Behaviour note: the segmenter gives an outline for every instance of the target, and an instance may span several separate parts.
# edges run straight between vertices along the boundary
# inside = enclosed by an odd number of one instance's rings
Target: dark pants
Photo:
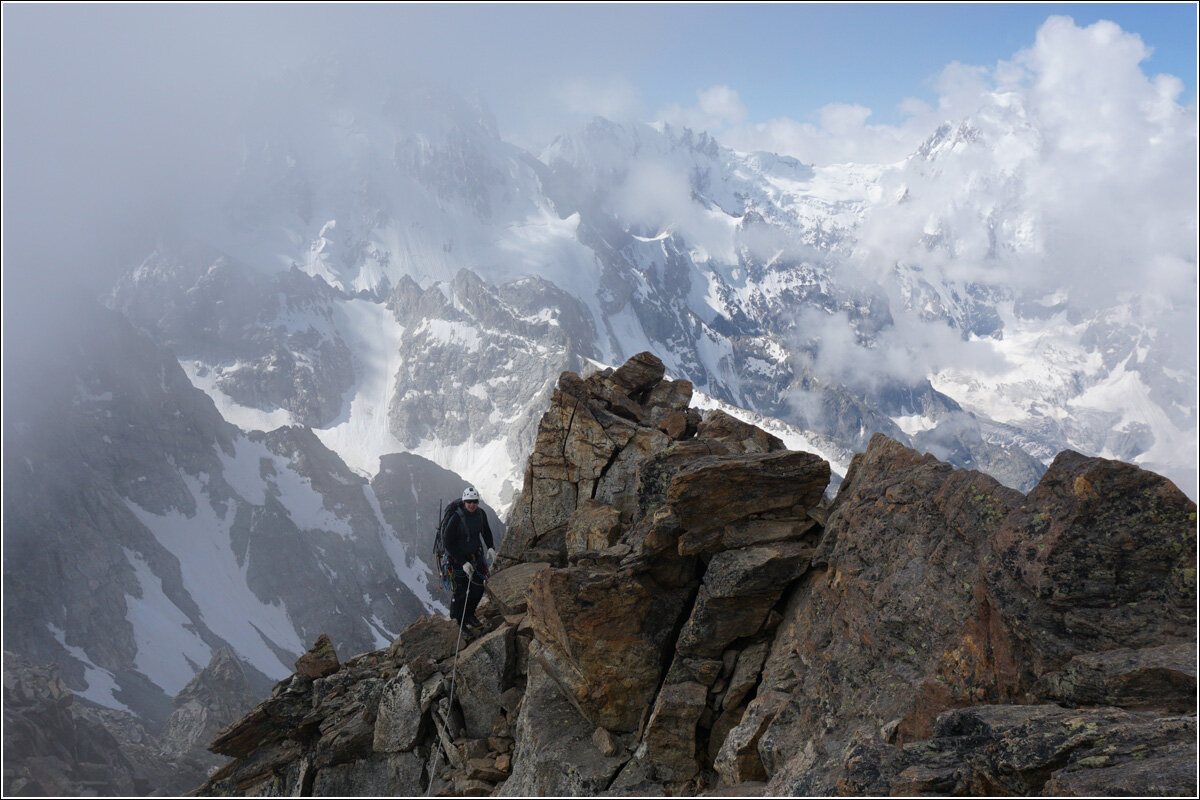
[[[474,617],[475,611],[484,591],[484,581],[480,576],[477,564],[474,579],[468,577],[461,566],[452,565],[455,581],[455,589],[450,608],[450,617],[455,620],[461,622],[464,618],[469,620]]]

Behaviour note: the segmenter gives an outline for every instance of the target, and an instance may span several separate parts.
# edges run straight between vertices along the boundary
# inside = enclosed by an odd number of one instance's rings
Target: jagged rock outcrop
[[[209,664],[172,699],[175,709],[167,719],[160,738],[162,750],[173,758],[192,761],[203,774],[224,763],[225,759],[215,756],[207,751],[207,746],[220,729],[239,718],[256,705],[260,692],[255,691],[256,682],[249,677],[244,666],[230,648],[223,648],[215,652]]]
[[[205,687],[214,680],[214,672],[229,668],[221,653],[176,699],[177,711],[169,718],[167,730],[160,734],[132,713],[97,706],[74,694],[60,677],[57,665],[38,665],[8,651],[4,655],[4,796],[111,796],[180,795],[198,785],[214,767],[226,760],[204,750],[214,731],[252,706],[250,701],[225,709],[216,703],[204,705],[214,699]],[[202,720],[220,720],[217,724],[205,727]]]
[[[786,451],[774,436],[718,413],[701,419],[685,405],[689,387],[668,380],[652,355],[643,353],[616,371],[561,376],[542,421],[488,595],[478,609],[485,629],[467,637],[445,618],[423,618],[406,629],[389,650],[359,656],[323,678],[294,677],[211,745],[234,760],[201,788],[206,793],[403,793],[531,795],[692,794],[710,790],[775,794],[1061,794],[1188,793],[1196,780],[1195,506],[1167,480],[1126,464],[1064,452],[1028,496],[980,473],[958,470],[878,434],[854,461],[832,505],[823,500],[830,465],[813,455]],[[682,425],[659,424],[682,413]]]
[[[256,408],[287,408],[302,425],[327,426],[340,410],[343,396],[355,383],[354,357],[335,321],[341,292],[297,268],[267,276],[208,246],[162,243],[137,267],[121,279],[111,292],[108,302],[141,328],[156,331],[159,343],[170,347],[179,357],[196,363],[199,374],[237,402]]]

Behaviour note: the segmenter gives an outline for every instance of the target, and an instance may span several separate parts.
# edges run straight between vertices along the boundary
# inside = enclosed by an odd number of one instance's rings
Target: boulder
[[[684,528],[695,533],[717,528],[754,516],[788,510],[796,506],[807,508],[817,505],[829,481],[829,464],[814,454],[792,451],[743,455],[711,456],[694,460],[674,475],[667,489],[666,500],[679,514]]]
[[[747,708],[740,723],[730,730],[719,750],[713,766],[727,787],[747,781],[764,781],[767,775],[758,752],[759,741],[774,718],[789,700],[789,695],[780,692],[768,691],[753,699]]]
[[[725,442],[733,452],[744,453],[762,453],[785,450],[782,440],[751,424],[738,419],[718,409],[705,412],[696,432],[697,437]]]
[[[491,733],[497,716],[502,712],[502,694],[511,682],[516,666],[515,628],[503,623],[499,628],[484,635],[472,643],[459,654],[456,682],[457,700],[462,710],[466,734],[469,738],[484,739]]]
[[[671,440],[683,440],[691,438],[696,434],[702,419],[700,413],[695,409],[688,408],[693,392],[692,382],[684,380],[673,381],[664,379],[654,387],[645,401],[647,411],[645,423],[655,426]]]
[[[665,685],[657,696],[643,739],[646,750],[643,757],[653,763],[655,775],[659,780],[673,782],[687,781],[700,770],[696,759],[697,741],[697,723],[706,705],[707,689],[701,683],[685,682]]]
[[[749,645],[741,651],[737,658],[736,665],[731,675],[722,703],[723,709],[732,709],[742,704],[747,698],[757,684],[764,663],[770,649],[769,642],[763,641]]]
[[[493,573],[485,585],[485,591],[496,603],[503,615],[513,615],[525,613],[527,601],[526,596],[530,583],[539,572],[549,568],[550,564],[543,562],[532,562],[530,563],[519,563]]]
[[[313,724],[319,737],[311,752],[312,762],[317,766],[342,762],[366,756],[373,750],[376,716],[385,680],[377,674],[352,675],[339,673],[315,682],[313,695],[314,707]],[[336,688],[330,687],[322,692],[320,682],[341,677]]]
[[[686,441],[670,442],[659,452],[649,455],[638,463],[636,488],[639,517],[647,515],[667,504],[667,491],[674,476],[700,457],[731,454],[730,449],[720,441],[691,439]]]
[[[386,683],[381,693],[374,730],[373,749],[381,753],[410,751],[418,742],[425,730],[427,705],[422,704],[422,686],[415,679],[411,670],[406,666],[401,668],[398,675]]]
[[[734,640],[759,631],[768,613],[791,583],[807,570],[812,553],[812,548],[798,542],[783,542],[717,553],[710,561],[690,616],[679,635],[676,647],[680,654],[717,659]]]
[[[663,413],[686,412],[692,399],[694,388],[692,382],[683,379],[677,380],[663,379],[654,386],[643,404],[650,410],[651,421],[656,421]]]
[[[687,589],[666,590],[642,575],[617,572],[593,574],[582,569],[550,569],[539,573],[530,586],[528,613],[541,654],[534,657],[551,672],[591,724],[620,732],[634,731],[656,692],[663,668],[664,656],[687,598]]]
[[[613,506],[589,499],[580,504],[568,523],[566,534],[566,547],[568,555],[576,555],[589,551],[603,550],[614,544],[621,530],[620,512]]]
[[[303,679],[312,680],[330,675],[338,670],[340,665],[336,653],[328,636],[322,632],[311,648],[295,662],[295,673]]]
[[[596,747],[604,756],[609,757],[617,755],[619,749],[611,734],[605,729],[598,726],[592,736],[592,740]]]
[[[605,410],[620,418],[637,423],[642,422],[646,414],[646,410],[640,403],[630,398],[630,390],[613,381],[610,377],[603,377],[597,374],[592,374],[585,382],[591,400],[600,402]]]
[[[1061,667],[1075,655],[1124,648],[1138,648],[1176,642],[1196,642],[1196,506],[1167,479],[1132,465],[1068,452],[1060,453],[1024,503],[999,525],[986,555],[988,602],[1005,621],[1006,642],[1013,654],[1012,679],[1022,685]]]
[[[423,682],[438,670],[438,663],[454,654],[456,646],[460,643],[460,632],[457,623],[447,617],[434,616],[420,618],[408,626],[389,647],[388,654],[392,662],[410,668],[416,681]]]
[[[674,410],[664,413],[657,422],[658,427],[670,440],[685,440],[694,434],[697,428],[691,416],[685,411]]]
[[[651,389],[662,380],[665,373],[665,368],[662,361],[651,353],[647,352],[641,352],[630,358],[612,374],[611,379],[614,383],[624,388],[631,396],[640,394]]]

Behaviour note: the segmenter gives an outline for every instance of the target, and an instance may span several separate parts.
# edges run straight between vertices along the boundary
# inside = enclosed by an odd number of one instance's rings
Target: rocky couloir
[[[210,749],[234,758],[198,790],[204,794],[478,795],[817,794],[1190,794],[1196,784],[1196,507],[1168,480],[1130,465],[1064,452],[1027,496],[982,474],[953,468],[878,434],[854,461],[832,504],[824,496],[830,465],[811,454],[787,451],[776,437],[718,412],[703,417],[690,407],[691,384],[665,379],[660,360],[644,352],[614,371],[562,375],[544,416],[481,612],[484,631],[459,641],[457,626],[445,618],[421,618],[386,649],[339,662],[314,652],[247,717],[220,732]]]

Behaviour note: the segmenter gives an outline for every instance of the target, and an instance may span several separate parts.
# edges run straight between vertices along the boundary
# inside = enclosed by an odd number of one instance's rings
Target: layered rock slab
[[[1195,552],[1194,507],[1167,481],[1133,467],[1071,454],[1061,456],[1038,488],[1025,497],[977,473],[958,471],[878,435],[865,453],[856,456],[829,515],[827,527],[811,571],[792,598],[764,670],[763,687],[790,695],[759,740],[758,750],[774,792],[834,792],[836,770],[850,741],[910,742],[931,737],[938,714],[957,707],[1038,699],[1037,679],[1090,650],[1169,643],[1188,631],[1194,648],[1194,588],[1186,583],[1187,567]],[[1096,486],[1126,486],[1133,494],[1106,497]],[[1120,601],[1145,589],[1141,608]],[[1160,617],[1135,631],[1126,620]],[[1170,588],[1145,586],[1154,574],[1167,581]],[[1078,614],[1057,600],[1060,596],[1081,604]]]
[[[1188,795],[1196,784],[1195,717],[1148,718],[1116,708],[1066,709],[1052,705],[995,705],[947,711],[936,720],[932,739],[897,747],[862,739],[849,745],[835,788],[840,795],[1032,795],[1085,796],[1108,795],[1149,796]]]

